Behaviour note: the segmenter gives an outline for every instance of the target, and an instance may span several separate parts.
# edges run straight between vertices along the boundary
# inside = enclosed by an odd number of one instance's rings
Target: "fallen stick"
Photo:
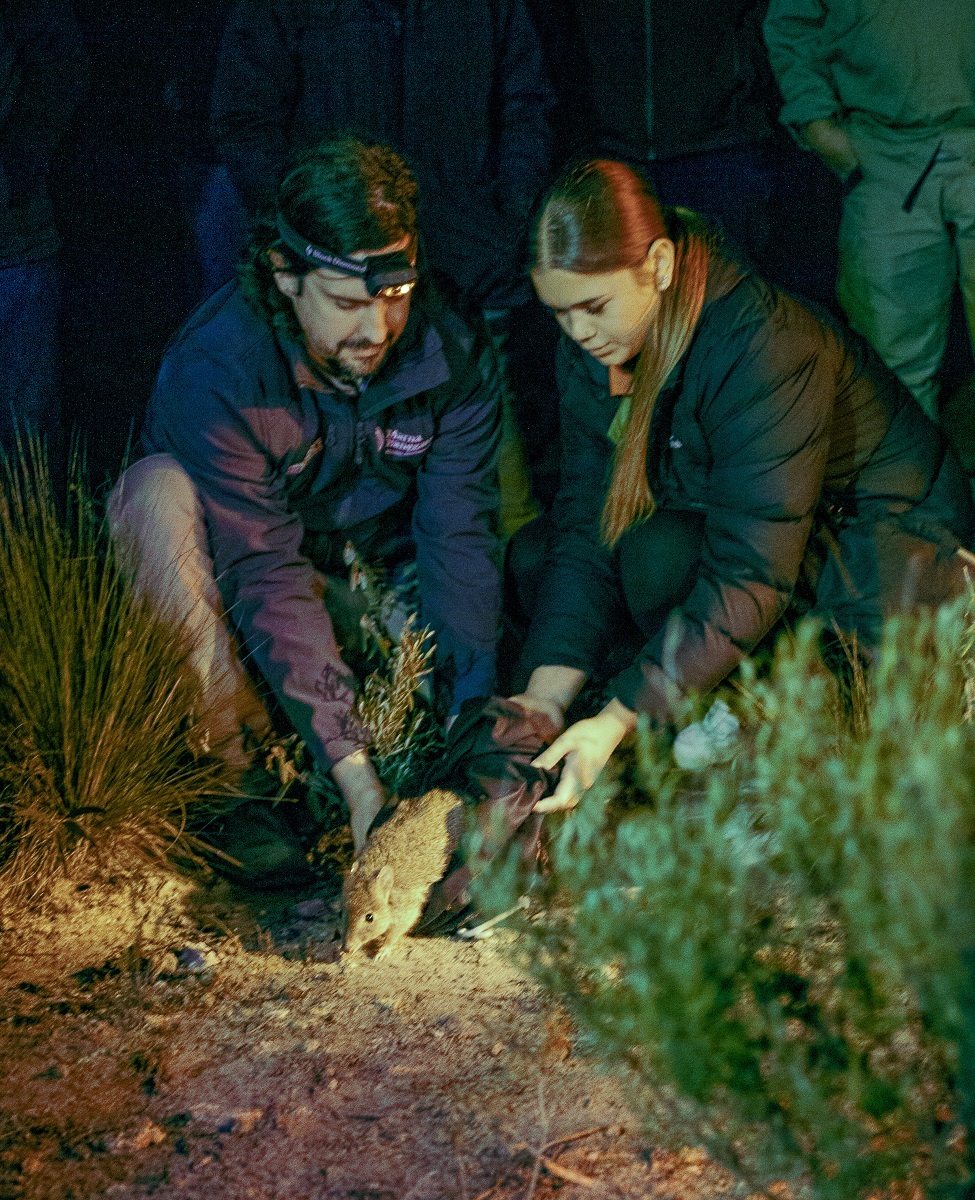
[[[543,1153],[548,1150],[557,1145],[562,1145],[579,1140],[594,1134],[606,1131],[609,1127],[607,1124],[599,1127],[594,1127],[565,1136],[553,1139],[542,1146],[540,1151]]]
[[[579,1140],[597,1133],[604,1132],[610,1128],[607,1124],[599,1127],[594,1127],[581,1131],[550,1140],[539,1147],[537,1153],[543,1153],[558,1145],[563,1145]],[[533,1154],[537,1151],[526,1142],[515,1144],[514,1150],[530,1150]]]
[[[598,1181],[570,1168],[562,1166],[540,1153],[537,1156],[539,1162],[551,1173],[567,1181],[585,1187],[599,1187]]]

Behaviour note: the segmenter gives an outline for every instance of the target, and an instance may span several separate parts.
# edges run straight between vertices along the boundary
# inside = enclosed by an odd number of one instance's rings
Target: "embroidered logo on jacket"
[[[309,447],[303,458],[300,462],[293,464],[286,469],[286,475],[293,477],[299,475],[316,455],[322,451],[323,446],[321,438],[316,438]]]
[[[432,438],[417,434],[411,434],[394,429],[385,432],[385,452],[392,457],[411,457],[421,454],[427,450],[432,442]]]

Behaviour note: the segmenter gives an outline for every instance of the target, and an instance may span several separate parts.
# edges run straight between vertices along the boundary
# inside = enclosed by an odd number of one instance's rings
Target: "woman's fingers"
[[[548,770],[553,769],[573,746],[569,736],[570,730],[556,738],[551,744],[531,762],[532,766]]]
[[[543,813],[566,810],[577,805],[584,790],[582,783],[577,773],[577,767],[574,755],[566,759],[558,785],[552,795],[536,803],[533,811]]]

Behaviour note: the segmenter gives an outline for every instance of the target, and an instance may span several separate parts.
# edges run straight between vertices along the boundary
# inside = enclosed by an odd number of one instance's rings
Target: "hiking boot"
[[[268,888],[300,887],[312,882],[313,876],[301,844],[282,814],[269,801],[249,801],[237,806],[224,817],[222,831],[214,840],[215,847],[234,862],[221,857],[214,864],[215,868],[236,883],[251,887]]]

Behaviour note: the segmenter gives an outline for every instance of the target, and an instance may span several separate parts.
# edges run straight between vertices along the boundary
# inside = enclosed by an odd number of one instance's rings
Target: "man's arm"
[[[500,106],[498,162],[499,166],[499,198],[502,209],[513,221],[520,222],[527,217],[530,207],[545,184],[551,167],[552,139],[550,115],[555,103],[554,93],[546,77],[540,43],[532,18],[523,0],[511,0],[510,4],[498,6],[504,13],[499,70]]]
[[[499,552],[494,526],[498,506],[497,453],[500,440],[500,374],[493,347],[488,343],[476,347],[444,410],[438,415],[436,434],[417,478],[418,496],[413,518],[423,619],[432,626],[437,642],[437,662],[453,680],[452,714],[466,698],[489,695],[493,689],[501,603]]]
[[[247,209],[256,214],[271,202],[288,154],[288,127],[298,94],[293,47],[283,20],[282,6],[271,0],[239,0],[231,11],[223,37],[213,85],[210,122],[211,137]]]
[[[178,352],[164,362],[150,408],[148,445],[172,453],[192,478],[200,496],[211,541],[216,574],[229,616],[255,663],[319,765],[332,771],[349,805],[357,849],[363,844],[369,824],[382,803],[382,792],[367,756],[368,734],[354,713],[353,676],[343,662],[322,597],[321,581],[300,548],[304,530],[300,519],[288,508],[282,475],[276,472],[261,423],[268,410],[240,403],[249,383],[232,368],[195,354]]]
[[[826,26],[828,7],[826,0],[772,0],[764,24],[763,30],[771,64],[785,102],[779,119],[841,179],[846,179],[858,165],[857,156],[840,122],[842,107],[833,87],[828,65],[830,48]]]

